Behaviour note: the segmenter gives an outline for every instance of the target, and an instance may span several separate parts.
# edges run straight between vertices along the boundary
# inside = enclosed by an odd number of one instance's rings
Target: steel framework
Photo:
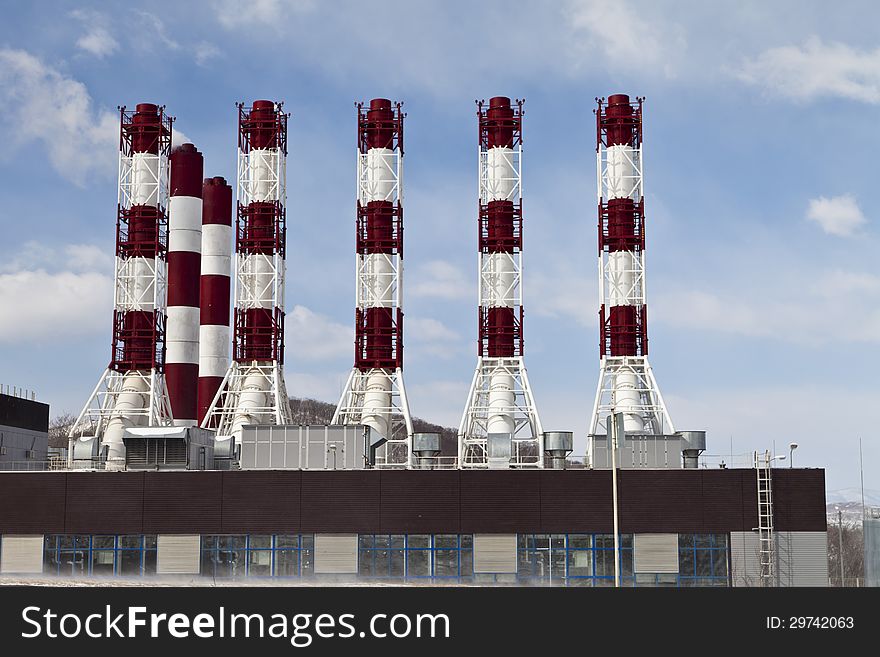
[[[478,360],[459,427],[458,448],[460,468],[488,468],[488,436],[492,433],[508,433],[512,441],[511,467],[543,467],[543,430],[524,363],[522,276],[522,131],[523,101],[496,96],[487,104],[477,101],[479,146],[478,151],[478,277]]]
[[[134,112],[120,106],[120,130],[117,197],[116,252],[114,271],[114,307],[112,349],[110,362],[70,431],[70,438],[98,437],[109,452],[108,467],[119,467],[124,461],[121,432],[128,426],[164,426],[172,423],[172,413],[164,376],[167,290],[167,242],[168,238],[169,162],[173,118],[165,114],[165,108],[149,104],[140,104]]]
[[[282,111],[282,102],[256,101],[251,108],[239,103],[237,175],[237,209],[234,295],[233,360],[202,423],[203,427],[215,428],[219,435],[238,435],[245,424],[285,424],[293,422],[283,372],[284,348],[284,294],[286,259],[286,192],[287,114]]]
[[[401,104],[375,98],[369,105],[357,104],[358,135],[357,174],[355,357],[354,365],[344,388],[333,419],[333,424],[366,424],[385,442],[376,452],[376,466],[412,468],[411,454],[412,422],[403,379],[403,154],[403,114]]]
[[[673,433],[674,428],[648,360],[642,124],[643,98],[631,103],[628,96],[618,95],[598,100],[596,141],[597,145],[598,242],[600,352],[600,375],[589,428],[590,442],[589,453],[592,458],[592,436],[607,434],[606,419],[611,412],[622,412],[624,419],[623,427],[626,433],[657,435]]]

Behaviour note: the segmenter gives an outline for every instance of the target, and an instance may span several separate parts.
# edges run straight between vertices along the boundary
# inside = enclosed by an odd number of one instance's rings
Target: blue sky
[[[354,101],[380,96],[403,100],[406,111],[406,376],[413,412],[427,419],[457,427],[475,362],[476,296],[476,135],[474,99],[500,95],[526,98],[524,174],[526,361],[545,428],[585,432],[598,374],[595,206],[594,97],[619,92],[645,96],[645,173],[651,361],[677,429],[706,428],[714,455],[799,444],[795,465],[826,466],[829,490],[858,485],[858,439],[863,437],[867,487],[880,488],[880,450],[875,422],[880,390],[880,271],[875,196],[880,102],[880,48],[875,31],[879,11],[871,2],[807,3],[738,2],[720,10],[714,3],[580,0],[552,3],[228,1],[173,3],[16,3],[0,27],[0,99],[6,115],[0,125],[0,223],[0,382],[33,389],[58,412],[78,412],[109,358],[118,105],[158,101],[177,119],[175,128],[206,154],[206,175],[234,176],[236,100],[283,99],[290,113],[287,372],[289,391],[335,402],[352,360],[355,143]]]

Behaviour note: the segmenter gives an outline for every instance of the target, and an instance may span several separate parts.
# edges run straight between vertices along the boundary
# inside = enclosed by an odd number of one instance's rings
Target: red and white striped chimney
[[[229,355],[231,342],[229,322],[230,314],[232,239],[232,188],[222,176],[204,180],[202,192],[204,202],[202,224],[202,255],[200,313],[200,338],[198,400],[199,423],[202,423],[220,387],[229,366]]]
[[[201,246],[203,157],[193,144],[187,143],[172,151],[170,158],[170,197],[169,206],[167,331],[166,344],[166,382],[175,426],[194,426],[197,422],[197,390],[199,359],[199,279]]]

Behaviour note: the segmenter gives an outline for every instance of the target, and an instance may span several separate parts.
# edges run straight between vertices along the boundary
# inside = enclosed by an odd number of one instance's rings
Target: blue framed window
[[[591,586],[614,586],[614,542],[612,534],[520,534],[518,538],[518,565],[517,580],[548,585]],[[634,586],[632,534],[621,534],[619,548],[622,586]]]
[[[727,534],[689,534],[679,534],[679,585],[684,587],[703,586],[729,586],[729,543]]]
[[[473,535],[441,534],[436,535],[424,534],[398,535],[366,534],[359,536],[358,564],[360,576],[379,579],[411,579],[458,580],[473,577]]]
[[[314,534],[302,534],[300,535],[273,535],[273,552],[272,571],[274,577],[299,577],[311,575],[314,571]]]
[[[259,577],[297,577],[313,573],[313,560],[314,540],[312,535],[209,535],[201,537],[201,575],[216,578]]]
[[[111,576],[134,577],[155,574],[156,566],[156,535],[49,535],[44,538],[44,574],[67,576]]]

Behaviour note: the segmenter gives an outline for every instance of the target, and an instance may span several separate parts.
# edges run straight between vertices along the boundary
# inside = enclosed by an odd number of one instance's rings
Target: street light
[[[839,555],[838,555],[840,575],[840,586],[844,587],[844,572],[843,549],[842,524],[842,511],[839,506],[835,506],[838,516],[838,523]]]
[[[611,440],[612,462],[612,490],[613,524],[614,570],[614,587],[620,587],[620,558],[619,531],[618,487],[617,474],[617,452],[619,439],[624,430],[624,424],[623,413],[617,413],[613,406],[607,422],[607,427]]]
[[[789,454],[790,468],[793,468],[793,452],[798,448],[798,444],[795,442],[791,442],[789,446],[790,452]]]

